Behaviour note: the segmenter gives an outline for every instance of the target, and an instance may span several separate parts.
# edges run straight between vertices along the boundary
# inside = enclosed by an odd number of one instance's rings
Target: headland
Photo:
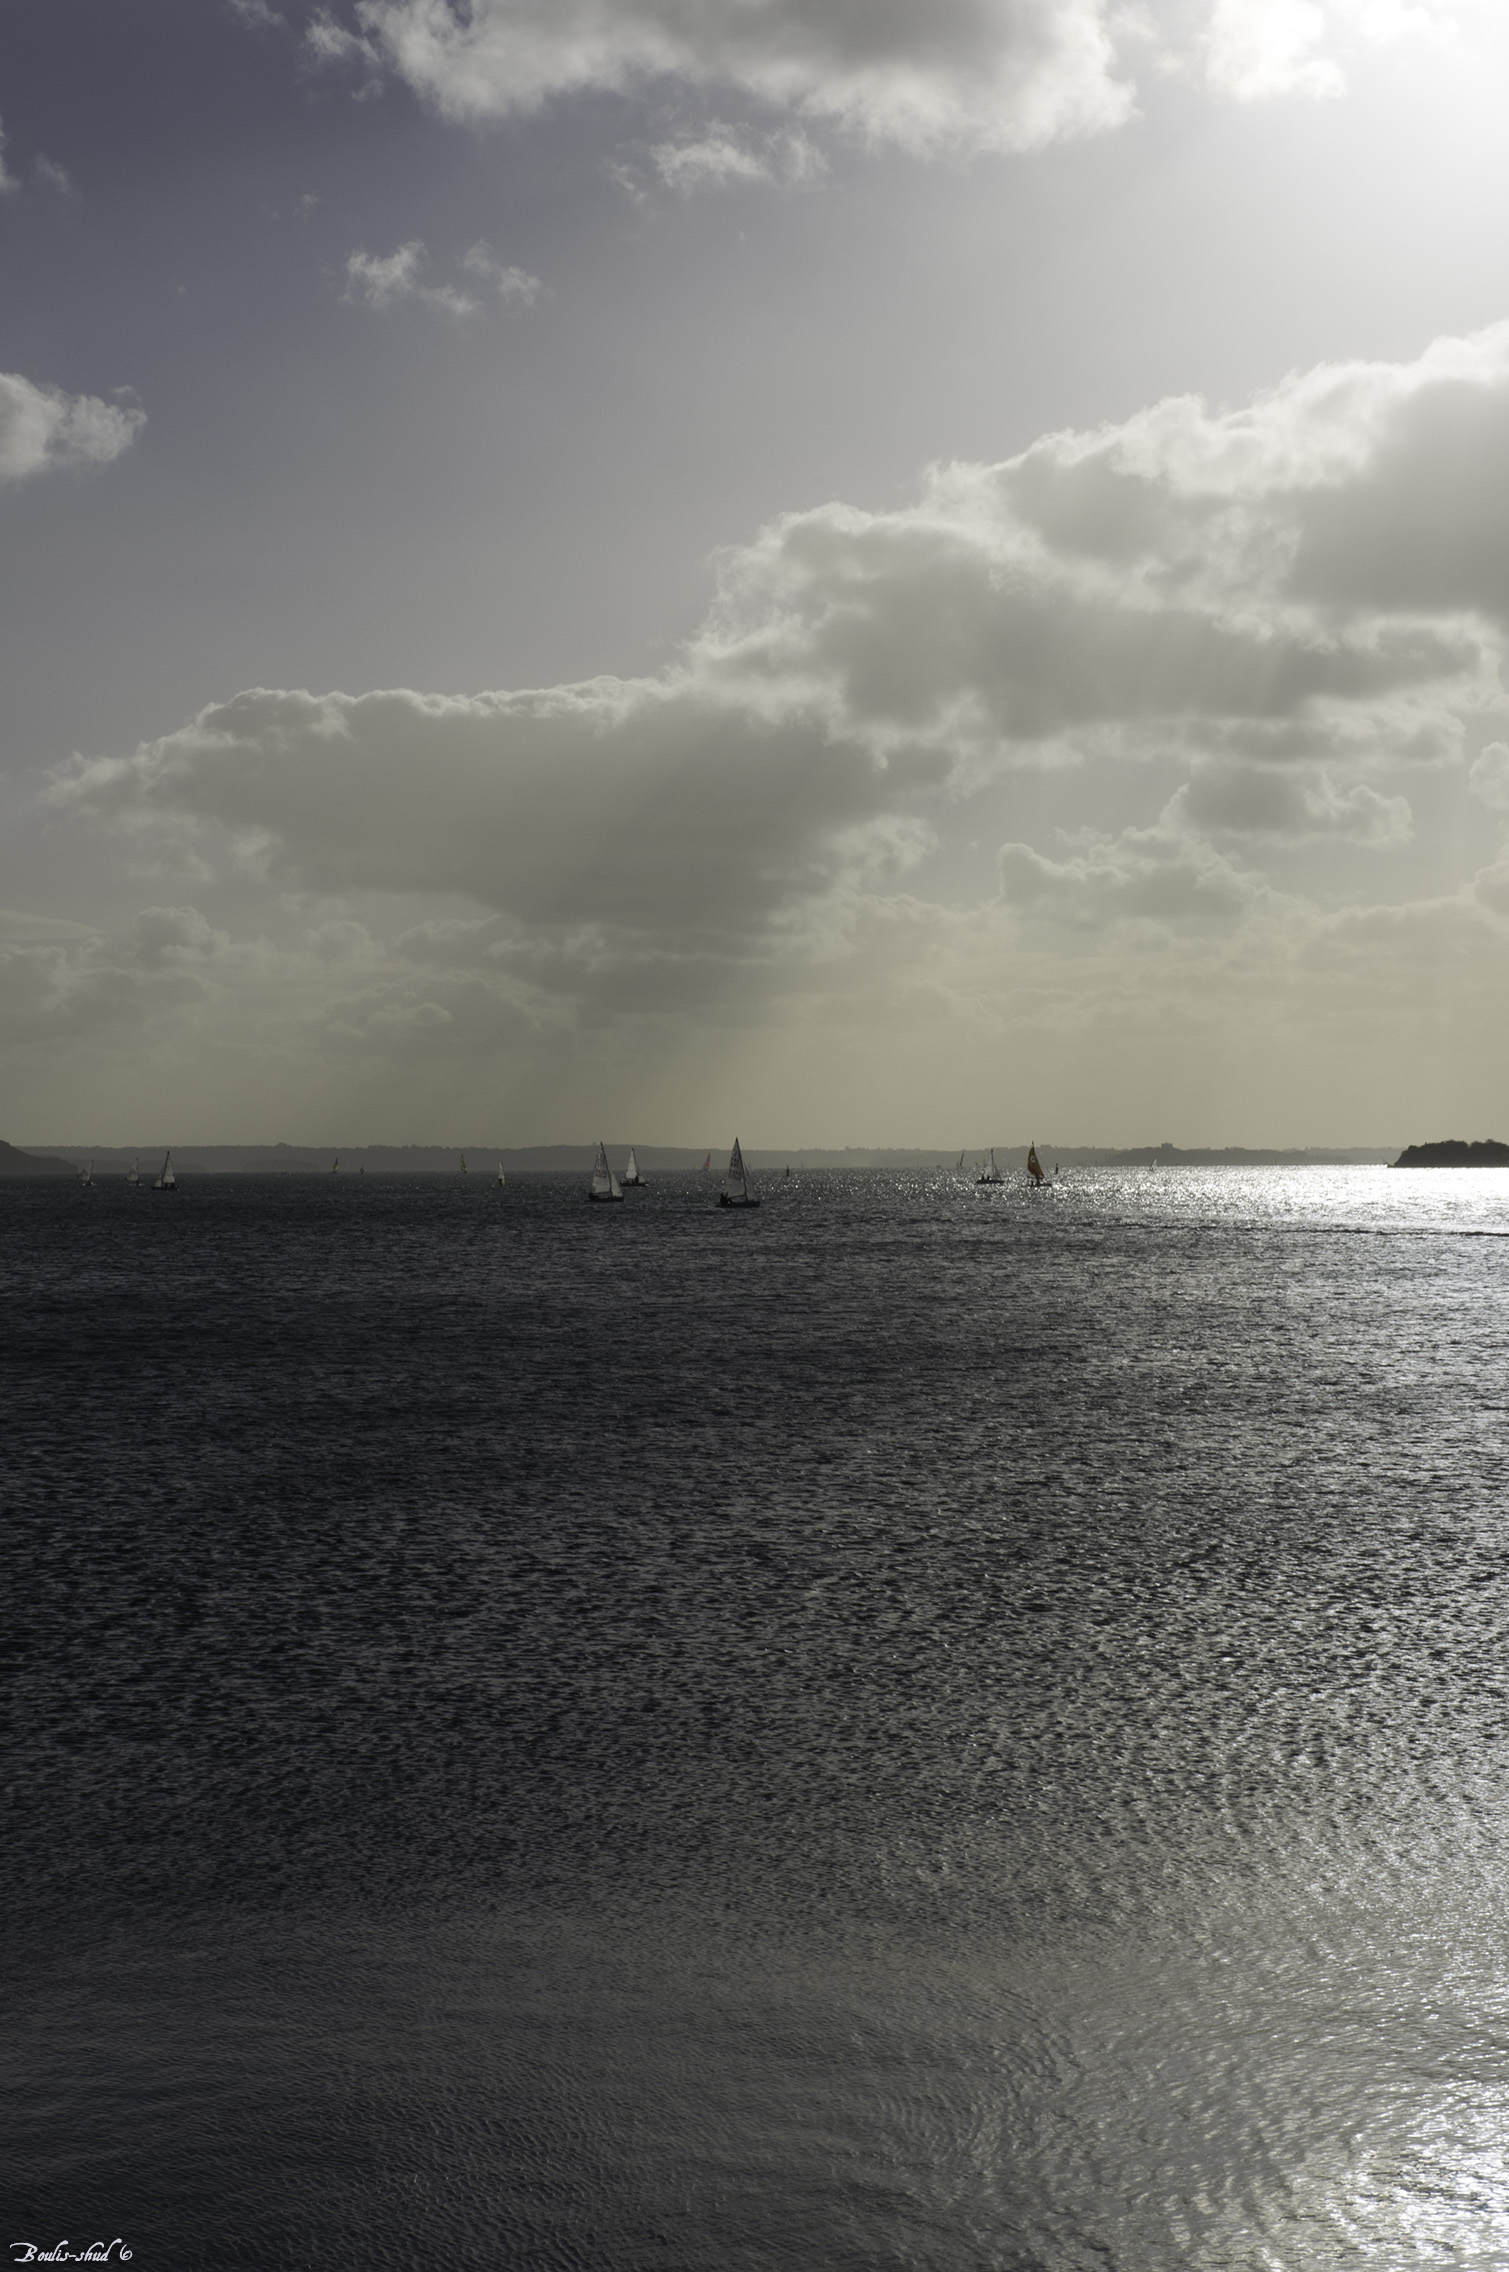
[[[68,1160],[52,1156],[29,1154],[0,1139],[0,1176],[34,1177],[51,1176],[72,1176],[78,1173],[77,1167]]]
[[[1455,1168],[1509,1167],[1509,1144],[1489,1139],[1474,1141],[1451,1139],[1409,1146],[1393,1164],[1397,1167]]]

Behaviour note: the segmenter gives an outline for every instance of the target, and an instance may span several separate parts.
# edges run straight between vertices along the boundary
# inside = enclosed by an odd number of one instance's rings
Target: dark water
[[[1065,1177],[1050,1195],[889,1176],[793,1176],[751,1217],[717,1214],[700,1179],[659,1178],[620,1208],[590,1209],[574,1180],[190,1179],[177,1196],[0,1185],[0,1465],[6,1580],[4,2243],[124,2239],[137,2272],[215,2267],[972,2268],[1054,2272],[1509,2264],[1509,1176],[1215,1170]]]

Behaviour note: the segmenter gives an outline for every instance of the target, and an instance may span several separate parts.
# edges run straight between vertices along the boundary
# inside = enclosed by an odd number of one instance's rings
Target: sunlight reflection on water
[[[1509,1554],[1509,1172],[1067,1169],[1048,1192],[934,1176],[793,1175],[751,1220],[720,1220],[695,1178],[663,1178],[630,1207],[595,1211],[561,1180],[473,1191],[432,1183],[203,1182],[171,1217],[117,1193],[4,1195],[12,1576],[27,1610],[8,1636],[16,1731],[6,1837],[17,2023],[4,2058],[11,2168],[29,2216],[134,2213],[162,2263],[211,2261],[233,2216],[247,2268],[308,2262],[330,2234],[365,2266],[937,2267],[937,2272],[1273,2272],[1509,2263]]]

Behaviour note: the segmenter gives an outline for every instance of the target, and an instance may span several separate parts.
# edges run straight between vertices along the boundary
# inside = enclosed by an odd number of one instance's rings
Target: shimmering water
[[[1509,2265],[1509,1177],[1487,1172],[1195,1170],[1065,1175],[1049,1194],[894,1176],[793,1175],[750,1217],[717,1213],[700,1178],[660,1177],[620,1208],[590,1209],[574,1180],[189,1179],[180,1194],[0,1185],[6,1661],[4,2242],[125,2238],[139,2272],[234,2266],[1085,2269]]]

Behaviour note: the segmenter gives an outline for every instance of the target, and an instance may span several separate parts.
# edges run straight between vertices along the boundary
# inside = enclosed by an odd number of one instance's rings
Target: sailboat
[[[631,1145],[622,1181],[624,1188],[635,1187],[645,1187],[646,1181],[638,1166],[636,1154],[633,1146]]]
[[[616,1175],[609,1164],[604,1143],[600,1142],[598,1148],[588,1195],[589,1199],[596,1202],[622,1201],[625,1194]]]
[[[157,1191],[176,1191],[177,1187],[176,1180],[171,1163],[170,1151],[165,1154],[164,1165],[153,1187]]]
[[[337,1155],[333,1161],[331,1173],[337,1173],[339,1170],[339,1156]]]
[[[719,1207],[757,1207],[760,1203],[758,1196],[752,1190],[742,1159],[740,1144],[736,1137],[733,1145],[728,1168],[719,1198]]]
[[[999,1185],[1004,1183],[1005,1178],[998,1166],[992,1149],[989,1155],[988,1165],[984,1166],[976,1179],[978,1185]]]
[[[1035,1187],[1041,1185],[1044,1179],[1042,1169],[1037,1156],[1034,1143],[1030,1145],[1027,1161],[1027,1172]]]
[[[132,1166],[125,1180],[128,1186],[136,1188],[140,1184],[139,1161],[134,1156]]]
[[[500,1158],[498,1165],[497,1179],[498,1187],[503,1188],[506,1183],[506,1179],[503,1165]]]
[[[703,1169],[701,1172],[705,1174],[709,1172],[711,1163],[711,1155],[709,1151],[704,1160]]]
[[[464,1154],[460,1154],[460,1172],[465,1175],[468,1171]]]
[[[80,1173],[79,1182],[82,1188],[93,1188],[92,1163],[92,1158]]]
[[[965,1159],[965,1155],[961,1150],[957,1164],[956,1173],[962,1171]]]

